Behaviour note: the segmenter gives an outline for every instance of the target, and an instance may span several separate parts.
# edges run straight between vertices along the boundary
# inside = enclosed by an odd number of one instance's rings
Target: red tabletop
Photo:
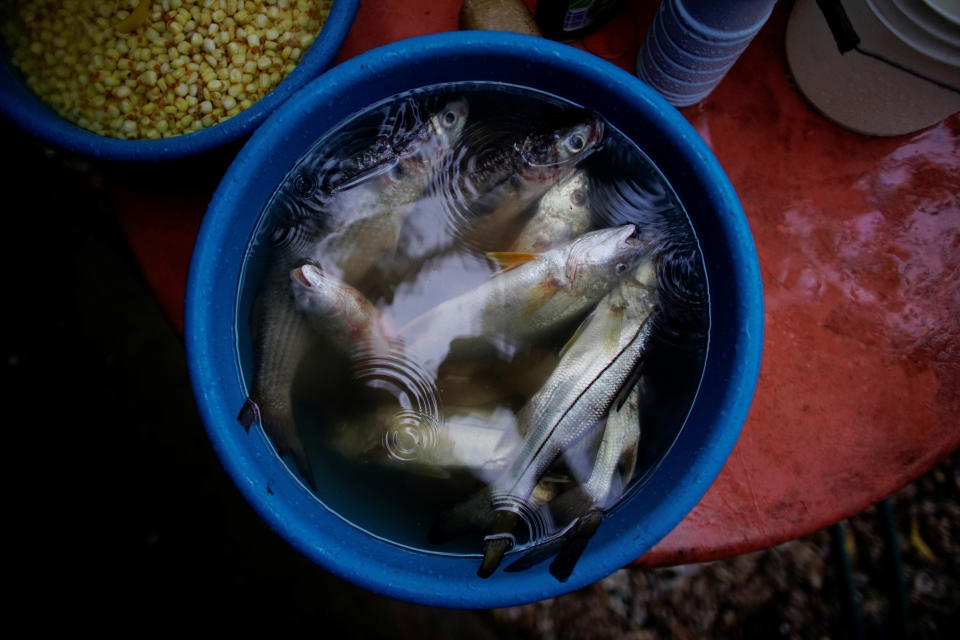
[[[869,138],[842,130],[813,112],[791,84],[783,50],[788,7],[781,5],[717,89],[701,104],[680,110],[712,148],[740,197],[757,244],[765,294],[766,332],[761,372],[751,412],[730,458],[707,494],[679,526],[637,562],[658,565],[710,560],[762,548],[818,530],[859,511],[911,481],[960,444],[960,176],[960,117],[956,116],[917,134],[894,138]],[[129,169],[110,176],[117,217],[165,314],[181,332],[186,278],[191,251],[206,205],[236,148],[175,167]],[[340,55],[341,60],[397,39],[457,28],[458,0],[381,0],[363,3]],[[658,3],[630,0],[609,30],[578,44],[632,72],[636,52]]]

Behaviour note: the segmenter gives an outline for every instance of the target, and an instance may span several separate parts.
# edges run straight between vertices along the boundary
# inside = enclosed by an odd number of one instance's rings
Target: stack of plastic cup
[[[689,106],[702,100],[716,87],[769,17],[776,0],[662,0],[656,16],[637,57],[637,76],[652,87],[674,106]]]

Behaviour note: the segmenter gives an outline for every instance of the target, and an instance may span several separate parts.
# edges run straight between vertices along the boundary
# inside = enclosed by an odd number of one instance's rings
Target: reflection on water
[[[358,527],[395,543],[438,553],[484,553],[484,567],[496,567],[502,552],[532,548],[585,531],[659,463],[677,436],[699,384],[707,336],[706,283],[694,233],[671,188],[636,146],[595,115],[542,93],[496,84],[432,87],[373,105],[315,143],[286,177],[267,206],[249,252],[239,296],[238,319],[251,322],[238,343],[252,403],[258,407],[265,432],[325,506]]]

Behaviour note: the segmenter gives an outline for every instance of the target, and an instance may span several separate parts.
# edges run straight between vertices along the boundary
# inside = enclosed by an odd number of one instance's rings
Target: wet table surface
[[[711,560],[766,547],[816,531],[862,510],[914,479],[960,444],[960,119],[957,115],[918,133],[894,138],[870,138],[845,131],[813,112],[791,83],[783,47],[788,8],[781,5],[715,91],[704,102],[680,111],[709,144],[739,195],[756,241],[765,293],[765,342],[760,376],[751,411],[728,462],[698,506],[666,537],[637,563],[662,565]],[[182,332],[186,279],[191,251],[206,206],[237,147],[201,159],[166,167],[115,169],[109,176],[117,216],[149,283],[171,323]],[[416,35],[457,29],[458,0],[380,0],[363,4],[339,57],[340,61],[382,44]],[[632,72],[636,53],[658,3],[632,0],[604,31],[576,44]]]

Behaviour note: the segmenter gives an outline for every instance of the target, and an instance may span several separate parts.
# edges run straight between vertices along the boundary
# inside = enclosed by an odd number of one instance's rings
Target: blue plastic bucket
[[[548,40],[497,32],[463,32],[424,36],[391,44],[352,59],[329,71],[292,97],[261,126],[238,155],[215,194],[197,239],[189,276],[185,323],[190,375],[199,410],[219,458],[238,487],[263,518],[295,547],[331,572],[378,593],[423,604],[463,608],[501,607],[548,598],[588,585],[636,559],[670,531],[693,508],[715,478],[734,445],[752,399],[760,363],[763,323],[763,304],[759,269],[751,234],[733,188],[704,142],[675,109],[632,75],[589,54]],[[641,146],[677,191],[699,234],[712,301],[710,338],[703,383],[687,421],[671,449],[645,485],[607,515],[568,580],[561,583],[548,573],[548,562],[517,573],[497,572],[487,579],[477,578],[478,556],[444,555],[412,550],[365,533],[327,509],[289,472],[258,427],[245,432],[236,417],[246,398],[238,365],[236,313],[240,269],[258,217],[275,187],[312,142],[347,117],[377,101],[414,88],[459,81],[497,81],[526,86],[558,95],[598,112]]]

